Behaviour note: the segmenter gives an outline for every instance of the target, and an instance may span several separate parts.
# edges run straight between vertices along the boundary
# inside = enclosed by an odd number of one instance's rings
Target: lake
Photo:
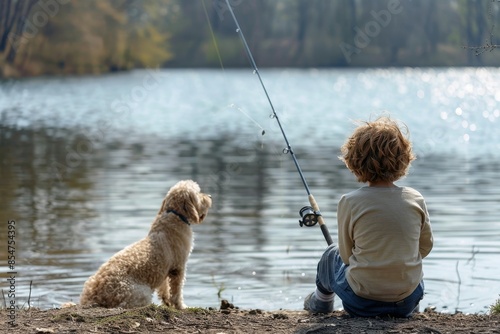
[[[256,75],[250,70],[225,70],[191,69],[167,70],[151,69],[98,76],[68,77],[44,77],[0,82],[1,231],[1,289],[7,292],[7,221],[16,220],[16,296],[19,307],[28,302],[40,308],[56,307],[67,301],[77,302],[84,282],[115,252],[145,236],[167,190],[180,179],[195,179],[213,198],[213,207],[204,224],[195,227],[195,248],[189,260],[184,297],[189,306],[218,307],[220,296],[243,308],[302,310],[303,299],[314,287],[316,265],[326,245],[318,226],[300,228],[298,210],[308,204],[307,194],[289,154],[283,154],[284,141]],[[361,186],[338,158],[341,144],[354,128],[356,120],[372,119],[385,112],[407,124],[417,157],[409,175],[397,184],[414,187],[426,197],[435,239],[434,249],[424,261],[426,293],[420,307],[434,306],[441,312],[485,313],[500,295],[500,69],[490,68],[391,69],[261,69],[261,75],[295,153],[335,241],[337,236],[336,207],[341,195]],[[334,308],[342,308],[337,299]]]

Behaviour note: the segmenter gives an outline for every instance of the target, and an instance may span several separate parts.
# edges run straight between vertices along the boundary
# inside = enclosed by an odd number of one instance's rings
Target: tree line
[[[0,0],[0,77],[16,76],[101,73],[148,67],[234,67],[249,66],[225,0],[92,0],[88,1],[68,0]],[[500,0],[493,0],[229,0],[230,4],[236,14],[259,66],[298,67],[375,66],[453,66],[500,65],[500,57],[494,52],[473,52],[474,48],[497,44]]]

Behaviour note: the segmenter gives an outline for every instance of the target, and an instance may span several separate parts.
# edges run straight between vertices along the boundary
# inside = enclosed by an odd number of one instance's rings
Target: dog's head
[[[191,180],[183,180],[171,187],[163,201],[159,214],[169,210],[174,210],[178,213],[184,215],[187,219],[189,223],[200,224],[205,218],[212,203],[211,196],[207,194],[202,193],[198,184]]]

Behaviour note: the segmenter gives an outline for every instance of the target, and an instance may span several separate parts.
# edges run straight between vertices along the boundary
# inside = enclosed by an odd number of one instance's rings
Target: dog
[[[166,306],[182,309],[186,308],[183,299],[183,287],[185,279],[186,264],[193,247],[193,234],[190,224],[201,224],[205,218],[212,204],[211,195],[201,193],[199,185],[191,180],[185,180],[177,183],[169,190],[153,223],[147,236],[141,240],[125,248],[113,256],[99,268],[97,272],[85,282],[80,299],[81,306],[116,308],[131,308],[145,306],[151,304],[152,296],[155,291]]]

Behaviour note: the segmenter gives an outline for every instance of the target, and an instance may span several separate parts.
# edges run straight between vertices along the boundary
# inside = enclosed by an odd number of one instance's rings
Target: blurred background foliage
[[[0,77],[66,74],[93,74],[147,67],[221,67],[217,47],[225,67],[249,66],[224,0],[89,0],[0,0]],[[497,0],[274,0],[230,0],[259,66],[295,67],[370,66],[500,66],[500,57],[494,52],[486,52],[478,56],[463,46],[477,46],[494,41],[500,26]],[[399,4],[402,9],[400,13],[391,15],[390,20],[376,35],[363,40],[356,34],[367,29],[367,23],[376,21],[373,14],[388,9],[391,4]],[[341,47],[343,43],[357,49],[347,57]],[[210,25],[213,29],[217,45],[213,42]]]

